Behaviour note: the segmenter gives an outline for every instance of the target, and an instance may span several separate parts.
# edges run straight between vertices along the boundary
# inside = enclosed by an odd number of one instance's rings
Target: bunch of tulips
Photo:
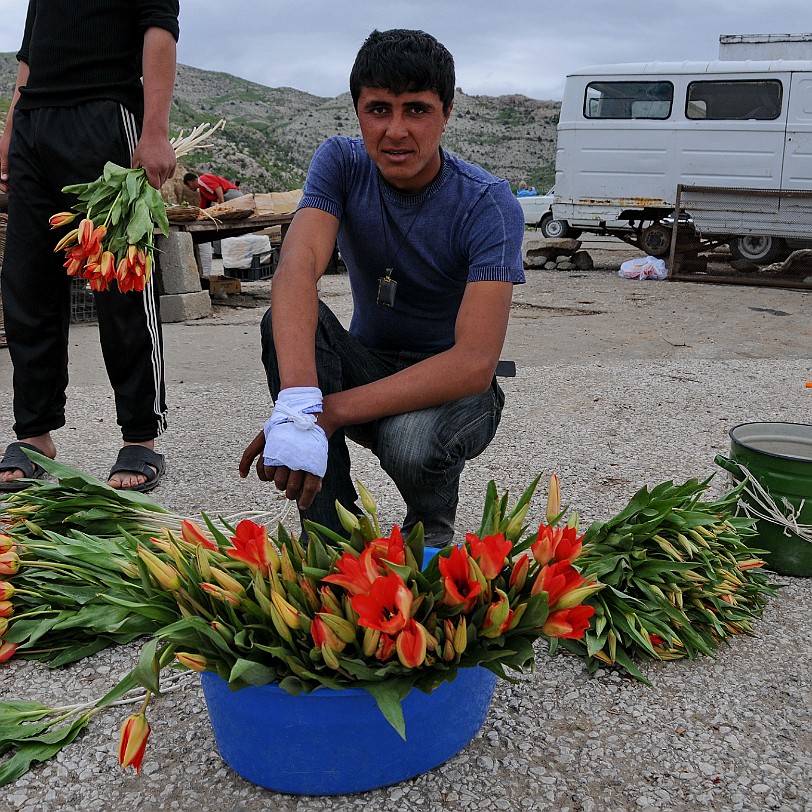
[[[572,564],[582,549],[576,526],[557,527],[556,496],[551,497],[549,521],[520,541],[531,488],[510,513],[491,482],[481,531],[467,534],[464,543],[437,551],[424,548],[420,525],[405,539],[396,525],[387,536],[380,533],[373,496],[359,483],[366,514],[358,517],[338,506],[348,539],[317,525],[309,525],[306,545],[280,527],[274,544],[265,528],[246,518],[228,536],[210,524],[207,532],[187,521],[180,536],[168,532],[137,551],[150,599],[148,610],[174,605],[178,620],[158,630],[149,656],[164,662],[169,654],[190,670],[215,672],[234,688],[273,683],[292,693],[308,692],[322,686],[331,688],[366,687],[385,716],[404,736],[400,701],[414,686],[426,692],[455,677],[458,668],[482,665],[506,679],[505,668],[520,671],[533,665],[535,641],[540,638],[581,638],[595,610],[582,603],[601,586],[580,576]],[[146,690],[159,693],[158,668],[145,663],[140,670]],[[128,739],[147,730],[144,719],[129,720]]]
[[[64,187],[61,192],[78,197],[73,210],[56,213],[48,220],[52,229],[62,229],[81,216],[78,226],[66,232],[58,241],[54,250],[66,252],[64,266],[69,276],[83,276],[93,291],[106,291],[114,281],[121,292],[142,291],[150,281],[155,259],[155,229],[168,236],[169,226],[165,204],[158,190],[152,187],[143,168],[126,168],[108,161],[101,176],[94,181]],[[213,125],[201,125],[185,137],[181,133],[170,141],[178,158],[202,146],[203,141],[226,124],[221,120]]]
[[[56,245],[55,251],[65,250],[64,266],[69,276],[82,275],[94,291],[105,291],[114,280],[121,292],[142,291],[150,281],[154,260],[154,234],[156,226],[166,236],[169,232],[166,207],[158,191],[149,184],[144,169],[126,169],[108,161],[101,177],[94,181],[65,187],[62,192],[79,196],[73,212],[67,211],[54,214],[49,221],[52,228],[63,228],[81,214],[82,218],[77,226],[63,235]]]

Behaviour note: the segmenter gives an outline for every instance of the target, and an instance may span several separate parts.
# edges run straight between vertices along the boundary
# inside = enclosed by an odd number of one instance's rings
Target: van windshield
[[[672,83],[667,81],[601,81],[590,83],[586,89],[583,112],[586,118],[607,119],[635,119],[639,118],[658,119],[667,119],[671,113],[674,89]]]

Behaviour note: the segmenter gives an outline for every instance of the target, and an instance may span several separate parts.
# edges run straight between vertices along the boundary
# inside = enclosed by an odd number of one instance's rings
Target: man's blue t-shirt
[[[442,167],[437,177],[419,194],[405,196],[384,182],[360,139],[334,136],[323,143],[313,157],[299,206],[321,209],[339,218],[338,245],[349,276],[355,308],[349,331],[370,349],[439,353],[454,345],[455,322],[467,283],[482,281],[525,282],[521,251],[524,222],[522,210],[507,183],[441,149]],[[389,270],[398,287],[393,308],[377,304],[379,280]]]

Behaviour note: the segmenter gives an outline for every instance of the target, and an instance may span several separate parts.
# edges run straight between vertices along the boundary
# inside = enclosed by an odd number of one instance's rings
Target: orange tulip
[[[18,571],[20,564],[20,560],[18,554],[12,549],[10,549],[0,554],[0,575],[5,576],[9,576],[13,575]]]
[[[6,642],[0,642],[0,663],[7,661],[14,655],[18,647],[18,643]]]
[[[188,543],[197,545],[201,545],[205,548],[214,551],[218,549],[216,545],[206,536],[200,527],[191,520],[186,519],[181,522],[181,533],[184,540]]]
[[[494,579],[505,566],[506,558],[512,547],[512,541],[506,540],[502,532],[479,539],[475,534],[469,533],[466,536],[466,541],[469,546],[471,554],[478,564],[483,575],[490,580]]]
[[[239,522],[236,527],[236,534],[231,540],[235,546],[224,551],[230,557],[248,564],[251,569],[257,569],[267,576],[271,567],[271,558],[270,543],[268,537],[267,529],[250,520],[246,519]]]
[[[12,616],[14,612],[14,606],[12,602],[8,600],[0,600],[0,618],[8,618]]]
[[[4,553],[8,551],[13,547],[15,543],[13,538],[6,534],[0,534],[0,553]]]
[[[358,615],[358,625],[375,629],[387,634],[395,634],[403,629],[409,620],[413,597],[411,592],[397,573],[392,572],[385,576],[380,576],[373,582],[368,595],[360,594],[352,596],[352,608]]]
[[[470,578],[469,557],[467,551],[461,547],[454,547],[448,557],[444,556],[439,558],[439,567],[443,580],[444,591],[442,601],[445,605],[454,606],[462,605],[462,611],[467,612],[471,610],[482,590],[481,584],[474,578]]]
[[[72,212],[60,212],[49,217],[49,223],[52,229],[58,228],[71,222],[76,218],[77,214]]]
[[[0,600],[7,600],[11,598],[14,594],[16,590],[12,584],[6,581],[0,581]]]
[[[151,729],[143,712],[129,716],[122,725],[118,753],[118,759],[122,768],[133,766],[136,772],[140,771],[147,742]]]
[[[323,577],[322,581],[340,586],[347,590],[351,595],[368,594],[374,581],[380,576],[380,572],[375,562],[376,550],[374,543],[365,548],[358,558],[350,553],[344,553],[336,563],[334,568],[339,572]]]
[[[560,610],[551,613],[542,627],[543,633],[553,638],[576,639],[582,639],[589,624],[589,620],[595,612],[594,607],[582,605],[567,609]]]

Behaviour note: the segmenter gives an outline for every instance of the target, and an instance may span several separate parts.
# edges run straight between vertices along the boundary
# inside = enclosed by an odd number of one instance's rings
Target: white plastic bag
[[[249,234],[236,237],[223,239],[221,244],[221,248],[224,268],[247,269],[251,267],[253,255],[265,255],[270,253],[271,249],[269,236]]]
[[[667,276],[667,271],[664,260],[650,256],[633,259],[623,262],[620,268],[618,275],[623,278],[644,280],[649,279],[664,280]]]

